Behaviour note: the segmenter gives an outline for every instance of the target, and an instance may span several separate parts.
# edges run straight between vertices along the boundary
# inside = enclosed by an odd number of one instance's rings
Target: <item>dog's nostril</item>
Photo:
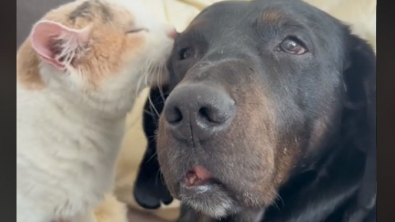
[[[167,121],[171,124],[175,124],[181,122],[183,120],[183,116],[181,111],[178,107],[174,107],[173,110],[170,115],[167,115]]]
[[[201,108],[200,108],[198,112],[199,116],[203,118],[204,119],[205,119],[210,122],[215,122],[215,121],[210,114],[210,111],[208,107],[203,107]]]
[[[198,112],[199,118],[211,123],[221,124],[227,121],[228,118],[230,117],[226,109],[221,109],[219,110],[213,107],[207,106],[203,106],[205,107],[201,107]]]
[[[171,92],[164,105],[162,118],[165,118],[166,124],[166,129],[173,134],[172,135],[178,139],[190,142],[192,137],[194,140],[203,141],[208,139],[217,132],[223,131],[230,126],[236,113],[235,101],[230,97],[224,89],[214,87],[209,84],[199,83],[185,83],[184,85],[180,86],[172,92]],[[193,181],[194,177],[191,177],[191,181]]]

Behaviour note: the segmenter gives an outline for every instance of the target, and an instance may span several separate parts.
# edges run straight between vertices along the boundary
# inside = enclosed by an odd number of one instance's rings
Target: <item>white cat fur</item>
[[[69,28],[77,33],[86,31],[87,35],[81,39],[83,49],[70,55],[77,60],[56,60],[64,68],[57,68],[36,52],[49,53],[38,46],[33,47],[32,42],[35,26],[31,35],[19,49],[17,55],[17,222],[49,222],[63,219],[72,222],[94,222],[93,209],[113,187],[115,164],[124,132],[124,124],[127,113],[131,110],[136,96],[144,87],[143,80],[147,85],[160,84],[153,75],[147,75],[147,65],[157,68],[163,67],[172,47],[173,40],[168,33],[174,32],[172,28],[156,21],[146,12],[140,2],[133,0],[79,0],[61,6],[45,15],[41,21],[47,25],[52,22],[58,27]],[[93,5],[74,21],[70,21],[70,13],[83,3]],[[81,43],[67,35],[58,38],[69,38],[70,44],[63,44],[63,50],[73,51],[74,44]],[[125,35],[127,26],[148,29]],[[105,15],[109,11],[111,16]],[[159,76],[164,80],[166,76]]]

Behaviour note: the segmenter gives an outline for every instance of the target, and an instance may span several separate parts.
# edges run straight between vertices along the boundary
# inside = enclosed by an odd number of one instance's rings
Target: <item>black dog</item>
[[[138,203],[147,208],[158,208],[161,202],[168,204],[173,200],[166,188],[185,205],[196,211],[222,221],[241,221],[284,222],[289,221],[316,222],[375,221],[376,205],[376,90],[375,54],[367,43],[351,33],[348,27],[329,15],[303,2],[296,0],[257,0],[250,2],[221,2],[208,7],[198,15],[177,39],[168,66],[172,79],[162,95],[157,88],[150,91],[156,109],[164,115],[144,114],[144,129],[150,142],[139,173],[134,193]],[[162,183],[159,165],[167,186]],[[153,138],[157,129],[157,145]]]

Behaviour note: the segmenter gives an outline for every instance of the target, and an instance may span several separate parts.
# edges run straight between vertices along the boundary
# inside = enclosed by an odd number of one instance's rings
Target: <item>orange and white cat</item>
[[[124,132],[125,117],[132,107],[137,94],[146,86],[153,86],[166,80],[165,63],[170,53],[176,34],[175,29],[152,18],[138,0],[78,0],[59,7],[49,12],[33,26],[30,36],[19,49],[17,53],[17,222],[48,222],[62,220],[73,222],[94,222],[93,209],[113,188],[115,164]],[[159,70],[158,74],[152,74],[154,70]]]

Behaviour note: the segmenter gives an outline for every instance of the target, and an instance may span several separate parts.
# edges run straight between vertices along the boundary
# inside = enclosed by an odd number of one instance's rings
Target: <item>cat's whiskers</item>
[[[163,104],[165,101],[165,99],[163,91],[162,85],[159,85],[158,89],[159,89],[160,96],[161,96]]]
[[[143,79],[144,79],[148,72],[149,63],[150,63],[148,59],[147,61],[145,61],[143,65],[143,69],[141,70],[141,74],[138,80],[137,86],[136,88],[135,95],[136,97],[140,95],[139,94],[141,90],[141,84]]]
[[[148,95],[148,99],[151,107],[155,112],[158,117],[159,117],[160,114],[159,113],[155,107],[153,103],[150,95]]]

